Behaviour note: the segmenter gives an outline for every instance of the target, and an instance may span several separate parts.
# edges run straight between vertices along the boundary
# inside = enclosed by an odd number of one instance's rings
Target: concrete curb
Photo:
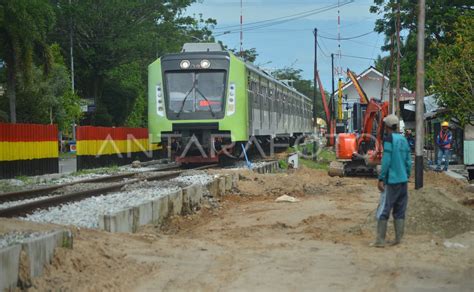
[[[166,218],[168,217],[169,213],[169,200],[168,196],[164,196],[152,201],[152,210],[153,214],[152,218],[152,222],[159,224],[163,223]]]
[[[195,210],[199,209],[202,202],[203,194],[203,186],[199,184],[193,184],[193,185],[183,188],[183,202],[182,215],[192,214]]]
[[[239,176],[238,172],[231,174],[225,174],[219,175],[205,185],[194,184],[167,194],[155,200],[151,201],[111,214],[101,215],[99,218],[99,228],[111,232],[126,232],[133,233],[137,231],[138,227],[144,225],[152,223],[157,224],[163,223],[167,218],[171,216],[192,214],[200,208],[206,189],[210,197],[219,197],[224,195],[233,188],[237,187]],[[259,173],[269,173],[274,172],[279,168],[277,161],[271,161],[252,170]]]
[[[0,250],[0,291],[6,291],[13,290],[17,286],[19,271],[20,259],[21,245],[17,245],[11,246],[1,249]]]
[[[20,243],[0,250],[0,291],[9,290],[13,290],[20,282],[28,284],[32,278],[42,275],[46,265],[50,264],[54,256],[55,248],[59,247],[72,248],[72,233],[67,230],[57,230],[46,234],[28,239]],[[26,275],[22,275],[22,279],[19,278],[20,265],[26,265]],[[21,254],[25,255],[25,262],[20,262]]]
[[[169,200],[169,205],[168,203],[169,208],[168,212],[170,217],[171,216],[176,215],[180,215],[182,211],[183,205],[183,191],[181,188],[180,190],[169,193],[167,196]]]
[[[261,166],[251,169],[255,172],[263,174],[267,173],[271,173],[275,172],[279,169],[279,165],[278,161],[270,161],[272,162],[268,162]]]

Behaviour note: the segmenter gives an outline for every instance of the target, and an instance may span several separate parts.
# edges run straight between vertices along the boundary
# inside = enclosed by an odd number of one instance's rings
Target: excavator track
[[[337,176],[342,177],[344,176],[344,163],[342,162],[336,161],[332,161],[329,166],[328,173],[329,176],[333,177]]]

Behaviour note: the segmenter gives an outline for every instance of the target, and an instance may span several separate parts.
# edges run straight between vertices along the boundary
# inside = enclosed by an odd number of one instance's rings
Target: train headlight
[[[164,116],[163,99],[163,95],[162,90],[161,83],[158,83],[156,86],[156,110],[158,115],[163,117]]]
[[[236,109],[236,87],[235,83],[230,83],[229,87],[229,91],[227,101],[227,115],[229,116],[234,114]]]
[[[189,68],[191,64],[189,60],[182,60],[180,63],[180,68],[183,69],[187,69]]]
[[[208,69],[210,66],[211,65],[209,60],[203,59],[205,60],[201,60],[200,64],[201,68],[206,69]]]

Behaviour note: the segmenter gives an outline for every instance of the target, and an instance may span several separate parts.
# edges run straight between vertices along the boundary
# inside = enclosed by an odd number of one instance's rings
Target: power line
[[[343,38],[337,39],[339,38],[335,38],[324,36],[320,36],[321,38],[331,40],[350,40],[362,37],[370,34],[376,32],[374,31],[370,31],[368,32],[367,32],[363,34],[355,36]]]
[[[307,12],[299,16],[286,19],[284,19],[288,17],[283,17],[277,18],[270,20],[253,23],[249,23],[242,31],[249,31],[263,28],[281,24],[313,15],[325,12],[333,9],[338,7],[336,3],[336,5],[331,5],[320,8],[316,11],[312,10],[309,13]],[[214,36],[218,36],[226,34],[230,34],[235,33],[240,31],[240,29],[233,29],[224,31],[217,34]],[[338,6],[346,5],[353,2],[355,0],[347,1]],[[262,24],[258,24],[258,23],[266,22]]]
[[[337,7],[337,5],[333,4],[327,6],[314,9],[306,11],[280,17],[273,18],[265,20],[253,22],[250,22],[243,25],[246,27],[272,22],[286,20],[288,21],[300,18],[327,11],[324,9],[332,9]],[[232,28],[239,28],[241,24],[236,24],[238,25],[231,25],[222,27],[218,27],[214,30],[225,30],[231,28],[231,30],[233,30]],[[346,5],[355,1],[356,0],[352,0],[342,3],[342,5]],[[323,10],[325,11],[320,11]]]
[[[318,41],[317,45],[321,52],[325,57],[329,58],[329,55],[326,54],[320,45]]]
[[[354,58],[363,59],[370,60],[374,60],[374,61],[377,59],[367,57],[357,56],[349,55],[341,54],[341,56],[345,57]]]

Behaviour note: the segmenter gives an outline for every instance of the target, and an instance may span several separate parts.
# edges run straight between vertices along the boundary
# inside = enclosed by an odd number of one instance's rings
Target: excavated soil
[[[135,234],[113,234],[91,230],[75,230],[74,250],[58,249],[52,265],[48,267],[45,275],[33,281],[31,291],[42,290],[97,291],[109,290],[123,291],[328,291],[470,291],[474,285],[474,238],[473,211],[459,202],[473,195],[465,192],[462,184],[436,173],[425,173],[425,189],[415,192],[411,183],[406,235],[402,245],[380,249],[368,247],[374,236],[373,228],[374,224],[373,214],[378,202],[376,180],[363,178],[330,178],[322,171],[303,168],[290,174],[285,173],[261,175],[241,170],[239,185],[233,194],[221,198],[218,206],[208,203],[196,214],[183,217],[174,217],[162,226],[146,225]],[[277,203],[274,199],[284,194],[299,198],[297,203]],[[394,237],[390,229],[389,237]]]

